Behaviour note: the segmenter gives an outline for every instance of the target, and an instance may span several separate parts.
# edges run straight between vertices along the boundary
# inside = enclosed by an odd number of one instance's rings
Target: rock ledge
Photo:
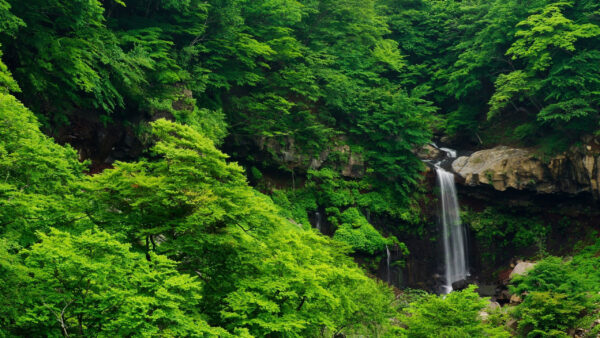
[[[600,140],[588,138],[588,143],[571,149],[546,161],[539,159],[532,150],[502,146],[475,152],[469,156],[463,156],[456,159],[452,164],[453,171],[464,179],[464,184],[469,186],[490,185],[496,190],[503,191],[509,188],[533,191],[540,193],[561,193],[576,194],[582,192],[591,192],[597,199],[600,195]]]

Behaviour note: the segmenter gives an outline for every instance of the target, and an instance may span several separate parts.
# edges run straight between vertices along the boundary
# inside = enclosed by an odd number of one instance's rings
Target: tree
[[[49,227],[70,226],[84,217],[69,205],[75,202],[76,189],[74,183],[82,178],[86,163],[79,162],[76,151],[68,146],[60,146],[40,131],[37,120],[31,111],[27,109],[12,95],[0,92],[0,175],[4,178],[0,184],[0,234],[5,238],[10,238],[25,246],[35,241],[35,232]]]
[[[65,336],[73,335],[84,336],[96,335],[127,336],[133,335],[154,336],[227,335],[224,330],[212,328],[202,319],[197,307],[200,300],[201,284],[193,277],[177,273],[174,262],[162,256],[152,255],[151,263],[143,255],[130,251],[129,245],[123,244],[104,231],[87,231],[78,236],[52,229],[48,235],[40,234],[40,242],[23,251],[24,268],[31,279],[26,281],[25,292],[28,298],[22,311],[17,315],[14,332],[22,335]]]
[[[521,334],[528,337],[568,337],[566,331],[573,327],[585,307],[574,300],[568,298],[566,294],[551,292],[539,292],[535,291],[528,294],[525,301],[518,307],[515,313],[516,317],[519,318],[518,327]]]
[[[224,238],[226,234],[236,237],[252,232],[260,234],[271,229],[277,221],[275,210],[266,197],[262,196],[247,185],[242,168],[235,163],[226,163],[227,156],[215,148],[212,141],[191,128],[162,119],[152,123],[152,132],[158,141],[152,148],[152,154],[157,160],[142,160],[132,163],[116,162],[115,167],[91,178],[82,188],[91,193],[86,211],[99,226],[126,234],[132,244],[145,243],[145,252],[158,250],[175,258],[189,267],[200,266],[211,267],[203,261],[209,247],[215,250],[221,245],[225,247],[235,247],[236,243]]]
[[[235,290],[227,295],[223,300],[226,305],[220,313],[226,327],[246,326],[256,336],[278,335],[300,337],[320,335],[324,332],[375,335],[387,332],[390,328],[388,321],[394,315],[391,306],[392,300],[390,289],[381,282],[377,282],[365,276],[361,270],[346,256],[348,248],[325,237],[291,227],[287,229],[284,227],[260,242],[255,243],[253,250],[249,250],[243,258],[245,263],[252,267],[247,274],[235,279]]]
[[[491,108],[488,117],[493,117],[503,112],[517,110],[530,119],[534,119],[539,128],[544,125],[558,132],[566,130],[578,130],[575,134],[592,132],[597,128],[598,86],[600,82],[600,72],[588,65],[597,63],[600,59],[600,55],[596,47],[600,32],[600,26],[588,19],[585,9],[573,11],[568,9],[575,6],[572,1],[549,3],[516,25],[521,29],[515,33],[515,40],[506,53],[517,62],[517,69],[507,74],[500,75],[496,82],[496,91],[490,101]],[[569,131],[559,137],[568,139]]]
[[[249,187],[239,165],[225,162],[226,156],[215,148],[212,142],[192,128],[159,119],[152,124],[156,142],[152,150],[153,158],[132,163],[116,163],[115,167],[95,176],[82,186],[90,197],[85,211],[98,226],[125,235],[130,243],[146,252],[148,260],[154,261],[153,252],[164,254],[177,261],[179,270],[198,275],[203,282],[201,307],[211,323],[221,325],[233,333],[236,328],[247,328],[252,335],[262,336],[276,333],[294,336],[311,335],[325,329],[338,331],[376,328],[383,331],[386,319],[382,316],[390,311],[389,290],[364,276],[363,272],[346,256],[347,248],[301,229],[280,216],[277,207],[267,198]]]
[[[74,1],[54,0],[52,1],[8,1],[12,6],[12,13],[24,22],[26,28],[18,30],[13,36],[2,40],[3,44],[8,52],[7,59],[19,61],[9,65],[22,90],[36,97],[36,100],[24,100],[39,113],[49,113],[49,121],[63,123],[68,115],[83,107],[89,109],[99,110],[106,115],[125,105],[123,93],[130,89],[144,84],[143,72],[151,67],[148,57],[143,49],[136,48],[126,53],[120,46],[114,34],[105,27],[104,9],[100,1]],[[124,5],[120,0],[117,4]]]

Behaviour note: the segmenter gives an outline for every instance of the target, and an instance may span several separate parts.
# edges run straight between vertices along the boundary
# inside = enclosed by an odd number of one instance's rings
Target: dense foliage
[[[480,316],[487,303],[471,288],[442,297],[429,295],[395,299],[390,287],[372,276],[394,252],[397,267],[411,254],[405,238],[434,240],[431,210],[436,201],[423,187],[423,165],[414,152],[435,137],[471,146],[517,143],[552,153],[576,142],[582,135],[600,133],[600,4],[595,0],[51,0],[0,0],[0,336],[178,336],[301,337],[346,335],[426,337],[431,336],[506,336],[508,332]],[[591,328],[598,307],[598,245],[584,249],[568,263],[549,256],[527,275],[514,280],[513,290],[525,299],[511,314],[518,322],[516,335],[559,336],[576,326]],[[539,216],[491,205],[479,212],[469,211],[464,216],[490,263],[502,261],[494,254],[509,248],[536,247],[542,255],[550,228]]]
[[[532,271],[523,276],[516,277],[513,282],[513,291],[518,294],[523,294],[524,302],[515,308],[513,314],[519,321],[518,329],[520,333],[529,337],[543,337],[547,336],[566,337],[569,330],[576,327],[586,329],[590,337],[597,335],[600,330],[594,323],[600,308],[600,269],[600,241],[582,249],[573,257],[565,260],[557,257],[549,257],[539,262]]]
[[[405,333],[407,337],[509,337],[510,335],[501,327],[496,327],[491,323],[481,321],[480,314],[485,308],[487,301],[480,298],[474,291],[476,287],[472,286],[462,291],[453,292],[445,296],[428,295],[411,304],[406,310],[407,314],[404,318],[404,322],[407,327]]]
[[[487,264],[496,265],[511,257],[506,257],[506,250],[511,248],[514,250],[535,246],[539,254],[543,256],[550,226],[543,221],[539,214],[534,213],[529,209],[529,213],[520,208],[509,208],[487,207],[482,211],[476,212],[471,210],[463,213],[461,220],[470,226],[473,231],[478,244],[482,249],[482,260]]]
[[[550,0],[522,1],[514,0],[437,1],[418,0],[397,2],[382,1],[391,19],[392,38],[401,42],[400,48],[407,56],[410,71],[406,75],[406,83],[418,88],[429,87],[433,91],[426,97],[437,104],[446,116],[445,132],[474,143],[516,142],[539,145],[546,151],[555,151],[577,139],[581,133],[595,133],[598,129],[598,85],[600,80],[597,63],[600,20],[598,16],[599,4],[591,0],[556,1]]]
[[[174,336],[201,335],[263,335],[310,336],[322,331],[383,332],[392,313],[389,289],[364,275],[346,254],[348,247],[299,228],[278,216],[277,207],[266,197],[247,186],[241,167],[225,161],[226,156],[214,148],[212,142],[191,128],[163,120],[154,121],[152,132],[156,139],[150,158],[133,163],[120,163],[98,175],[86,178],[72,148],[60,146],[41,134],[32,114],[9,95],[3,94],[8,103],[0,112],[3,126],[2,155],[4,166],[2,229],[2,335],[99,335],[126,336],[132,334]],[[13,173],[14,168],[32,164],[32,169]],[[50,162],[58,167],[54,170],[46,167]],[[19,128],[27,128],[28,133],[19,133]],[[48,160],[52,149],[54,161]]]

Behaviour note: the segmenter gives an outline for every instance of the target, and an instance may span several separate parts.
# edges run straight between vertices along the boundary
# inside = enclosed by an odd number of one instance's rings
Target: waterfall
[[[445,284],[442,291],[447,294],[452,291],[452,283],[466,279],[469,275],[466,230],[460,221],[459,207],[453,173],[447,171],[443,169],[450,162],[457,157],[457,152],[451,148],[439,147],[433,141],[430,145],[446,154],[443,158],[429,159],[423,161],[435,167],[439,187],[440,211],[440,221],[442,229],[442,240],[444,255],[443,259]]]
[[[387,261],[387,283],[389,284],[391,283],[390,270],[391,255],[388,247],[386,243],[386,245]]]
[[[322,218],[320,212],[316,211],[318,212],[315,212],[315,226],[320,233],[322,229]]]
[[[442,147],[438,149],[442,151],[444,151],[447,155],[450,158],[456,158],[457,154],[455,150],[448,148]]]
[[[436,165],[435,168],[438,179],[441,209],[441,214],[440,219],[443,232],[443,239],[445,278],[444,292],[449,293],[452,289],[452,283],[458,281],[465,279],[469,274],[468,269],[466,243],[466,232],[460,220],[459,207],[454,178],[453,174]],[[448,156],[454,154],[447,151]]]

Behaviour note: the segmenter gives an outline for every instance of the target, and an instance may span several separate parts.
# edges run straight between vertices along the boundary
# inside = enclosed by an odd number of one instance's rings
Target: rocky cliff
[[[600,197],[600,138],[587,137],[581,145],[573,146],[568,150],[547,160],[543,160],[537,156],[534,150],[501,146],[475,152],[469,156],[463,156],[456,159],[452,164],[453,171],[464,179],[464,184],[469,186],[490,185],[496,190],[503,191],[509,188],[533,191],[540,193],[560,193],[577,194],[583,192],[592,193],[595,198]]]

